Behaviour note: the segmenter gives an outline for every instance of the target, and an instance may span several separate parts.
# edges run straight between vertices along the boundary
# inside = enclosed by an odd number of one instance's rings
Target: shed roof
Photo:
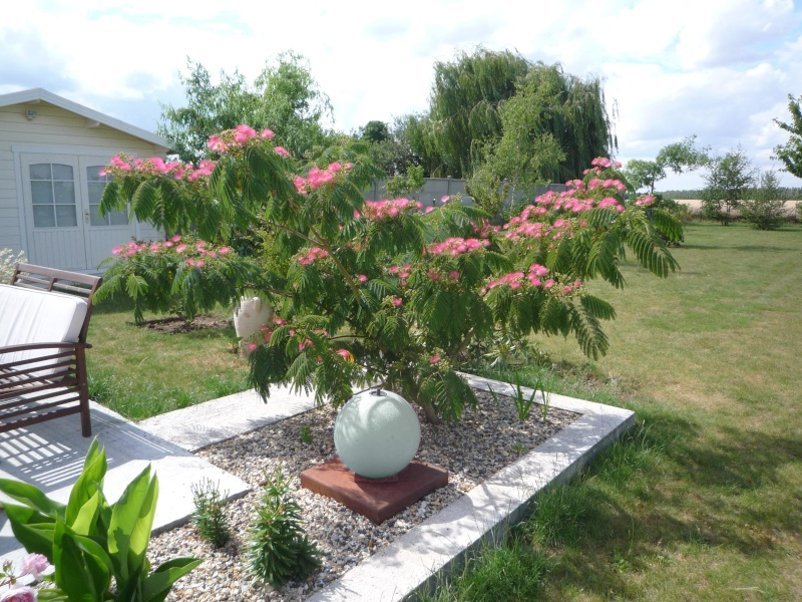
[[[17,104],[41,102],[47,103],[82,116],[92,121],[120,131],[160,147],[167,151],[170,147],[170,142],[158,135],[80,104],[62,97],[42,88],[33,88],[7,94],[0,95],[0,108]]]

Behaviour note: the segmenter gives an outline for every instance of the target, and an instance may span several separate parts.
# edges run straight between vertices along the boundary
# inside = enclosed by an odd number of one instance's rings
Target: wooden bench
[[[90,346],[86,340],[92,306],[92,296],[102,282],[100,277],[20,263],[16,268],[10,285],[0,283],[0,432],[6,431],[76,413],[80,414],[82,436],[89,437],[91,433],[85,352]]]

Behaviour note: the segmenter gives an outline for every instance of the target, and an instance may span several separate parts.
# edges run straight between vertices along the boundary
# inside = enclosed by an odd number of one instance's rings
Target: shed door
[[[99,202],[106,180],[98,174],[105,162],[106,158],[71,155],[46,155],[22,154],[21,161],[28,242],[28,258],[34,263],[51,267],[75,270],[95,270],[100,262],[111,254],[112,248],[129,240],[134,233],[133,224],[129,222],[127,212],[117,212],[101,217],[98,210]]]

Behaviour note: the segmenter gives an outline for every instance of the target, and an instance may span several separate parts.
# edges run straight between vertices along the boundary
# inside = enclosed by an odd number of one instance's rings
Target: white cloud
[[[740,144],[758,163],[768,163],[772,147],[786,139],[771,119],[785,116],[786,94],[802,95],[802,12],[789,0],[687,0],[595,1],[541,3],[417,0],[402,3],[354,2],[336,4],[308,1],[289,3],[218,2],[178,0],[162,3],[116,0],[101,3],[78,0],[44,0],[6,7],[0,27],[0,50],[7,59],[0,68],[0,92],[40,85],[152,130],[160,110],[158,103],[180,104],[179,71],[184,71],[187,56],[204,64],[212,74],[236,69],[252,80],[268,59],[289,48],[305,54],[321,89],[331,97],[338,128],[349,131],[372,119],[387,119],[427,108],[435,60],[450,60],[459,52],[477,48],[516,50],[531,60],[561,63],[567,72],[583,77],[600,76],[609,101],[618,105],[617,129],[621,159],[653,157],[661,147],[693,133],[720,153]]]

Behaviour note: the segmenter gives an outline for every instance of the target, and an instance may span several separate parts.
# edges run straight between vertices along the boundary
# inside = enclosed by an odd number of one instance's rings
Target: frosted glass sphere
[[[340,411],[335,422],[334,433],[335,447],[341,461],[356,474],[368,478],[385,478],[396,474],[407,466],[417,451],[421,437],[420,426],[416,413],[407,401],[395,393],[382,390],[372,390],[360,393],[351,398]]]

